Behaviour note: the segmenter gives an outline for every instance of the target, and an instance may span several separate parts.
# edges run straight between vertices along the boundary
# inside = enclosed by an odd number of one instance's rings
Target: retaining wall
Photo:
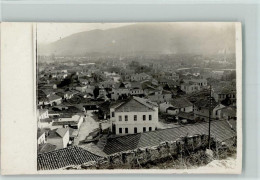
[[[178,155],[189,152],[189,153],[200,149],[206,148],[208,145],[208,135],[197,135],[195,136],[187,137],[183,137],[176,140],[177,141],[163,142],[156,146],[140,148],[134,150],[130,150],[113,154],[106,157],[103,157],[97,161],[91,161],[81,165],[77,166],[70,166],[62,169],[120,169],[124,168],[125,169],[140,166],[150,162],[154,162],[159,161],[163,159],[171,158]],[[213,138],[212,137],[211,142],[213,145],[215,142]]]

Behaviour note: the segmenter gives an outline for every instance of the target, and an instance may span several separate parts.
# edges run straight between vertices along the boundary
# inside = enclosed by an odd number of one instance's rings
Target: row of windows
[[[227,94],[219,94],[219,98],[224,98],[228,97],[231,98],[235,98],[235,94],[231,94],[225,95]]]
[[[128,115],[126,115],[124,117],[126,122],[127,120],[128,122]],[[134,121],[137,121],[137,115],[134,115]],[[143,121],[147,120],[146,119],[146,115],[143,115]],[[122,117],[120,114],[119,119],[119,121],[122,121]],[[149,115],[149,120],[152,120],[152,115]]]
[[[123,128],[119,128],[119,133],[122,134],[123,132]],[[124,128],[125,130],[125,134],[128,134],[128,128]],[[134,127],[134,133],[137,133],[137,127]],[[146,127],[143,127],[143,132],[146,132]],[[150,128],[147,130],[152,131],[152,127],[148,127]]]

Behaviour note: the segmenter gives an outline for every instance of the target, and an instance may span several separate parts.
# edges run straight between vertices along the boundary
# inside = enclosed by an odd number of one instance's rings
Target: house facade
[[[53,145],[56,145],[57,149],[59,149],[66,148],[69,142],[69,129],[67,128],[57,128],[59,129],[54,129],[49,131],[49,136],[47,138],[47,143],[49,143]]]
[[[158,125],[158,106],[154,103],[150,102],[149,100],[137,97],[134,96],[134,97],[125,102],[121,103],[116,106],[111,108],[110,111],[110,116],[111,128],[112,132],[113,132],[118,135],[123,134],[128,134],[141,133],[143,132],[156,130]]]

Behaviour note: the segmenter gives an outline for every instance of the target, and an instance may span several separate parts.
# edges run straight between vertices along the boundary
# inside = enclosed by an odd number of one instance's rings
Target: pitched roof
[[[38,129],[37,132],[37,139],[42,136],[45,132],[45,131]]]
[[[84,149],[76,146],[72,146],[70,147],[53,151],[45,153],[39,154],[38,153],[37,162],[37,169],[40,170],[50,170],[57,169],[72,165],[79,165],[85,163],[89,161],[94,161],[99,160],[100,156],[95,155]]]
[[[56,132],[60,137],[64,137],[68,130],[67,128],[58,128],[56,131]]]
[[[39,109],[39,114],[40,116],[45,113],[48,112],[48,109]]]
[[[115,107],[115,111],[118,112],[141,112],[154,111],[154,107],[158,105],[152,102],[147,99],[137,97],[133,96],[134,97],[129,99],[129,100],[122,103],[122,102],[117,106]]]
[[[49,134],[48,138],[63,138],[67,132],[69,130],[66,128],[57,128],[59,129],[54,129],[50,131],[49,130]]]
[[[46,144],[40,144],[38,148],[38,153],[44,153],[56,150],[56,147],[58,146],[48,143],[44,143]]]
[[[169,102],[175,107],[178,108],[185,108],[186,107],[193,106],[193,104],[188,100],[186,99],[188,98],[176,98],[178,99],[174,99]]]
[[[151,146],[155,146],[159,144],[164,141],[174,141],[181,137],[187,136],[191,136],[201,134],[208,134],[208,123],[201,123],[199,124],[191,125],[187,125],[173,128],[165,129],[143,133],[129,135],[112,138],[107,139],[107,143],[105,146],[103,151],[107,154],[113,154],[119,152],[128,150],[132,150],[138,148]],[[227,121],[221,120],[211,121],[211,135],[219,141],[222,142],[226,140],[236,136],[236,134],[230,127]]]
[[[230,115],[231,116],[236,116],[236,107],[232,106],[226,106],[228,107],[224,107],[222,110],[222,112]]]
[[[198,100],[193,104],[197,107],[200,108],[208,108],[210,105],[210,101],[207,99],[203,98]],[[215,98],[212,98],[211,103],[211,107],[212,109],[216,107],[218,104],[214,99]]]
[[[53,94],[54,95],[50,95],[48,98],[49,101],[58,100],[63,98],[57,95]]]

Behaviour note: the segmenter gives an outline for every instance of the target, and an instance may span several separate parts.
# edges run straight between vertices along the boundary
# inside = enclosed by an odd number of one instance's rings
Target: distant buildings
[[[106,155],[114,152],[123,151],[127,145],[137,147],[156,145],[165,140],[173,141],[181,136],[208,132],[208,124],[202,122],[208,120],[210,113],[213,121],[215,133],[221,137],[217,132],[226,130],[221,127],[228,129],[229,123],[236,118],[236,107],[235,70],[226,70],[224,76],[221,69],[206,68],[205,64],[195,64],[189,65],[182,60],[175,64],[160,62],[132,62],[125,60],[118,62],[113,57],[106,57],[105,61],[90,65],[77,63],[57,65],[57,67],[46,67],[46,71],[41,72],[38,84],[38,130],[37,137],[40,169],[51,169],[53,163],[57,169],[64,165],[81,164],[77,161],[84,162],[92,161],[92,154],[79,147],[83,147],[83,143],[79,145],[76,137],[80,134],[80,142],[94,145]],[[208,88],[208,84],[212,84],[212,104],[209,103],[210,92]],[[163,129],[170,126],[164,126],[164,119],[177,128]],[[73,147],[67,147],[69,143]],[[94,156],[93,160],[99,158]],[[113,61],[106,61],[109,58]],[[83,136],[87,137],[82,141]],[[64,157],[62,153],[67,153]]]
[[[207,121],[209,120],[209,114],[211,115],[210,117],[214,118],[213,117],[213,110],[217,105],[217,103],[213,100],[211,100],[211,106],[210,104],[210,100],[208,99],[201,99],[194,103],[194,116],[195,120],[200,121]]]
[[[189,78],[187,79],[183,79],[184,83],[181,84],[181,90],[187,93],[188,94],[198,91],[200,91],[202,89],[207,87],[207,80],[203,78]]]
[[[145,73],[143,73],[137,74],[139,73],[131,75],[131,79],[130,77],[131,81],[141,81],[151,79],[151,76]]]
[[[229,86],[221,87],[223,86],[218,87],[220,86],[217,86],[213,87],[213,95],[214,99],[218,102],[221,102],[225,100],[229,101],[226,103],[231,104],[235,104],[236,102],[236,91],[235,87]]]
[[[185,98],[178,98],[167,102],[161,103],[159,107],[160,107],[160,112],[166,113],[171,115],[175,115],[179,113],[180,112],[184,112],[188,113],[193,112],[193,104]]]
[[[134,97],[125,102],[118,104],[110,109],[111,123],[111,127],[112,131],[116,134],[131,134],[149,131],[152,131],[156,129],[158,125],[158,108],[156,104],[149,101],[149,100],[137,97],[134,96]]]

